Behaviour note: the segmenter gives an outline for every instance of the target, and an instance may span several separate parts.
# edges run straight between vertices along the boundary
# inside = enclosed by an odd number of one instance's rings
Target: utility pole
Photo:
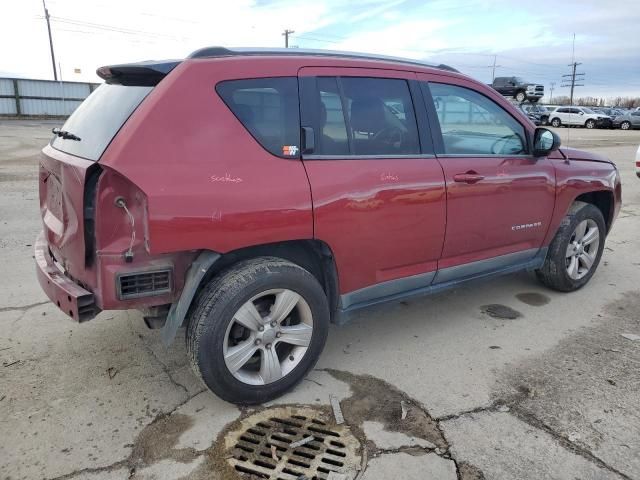
[[[48,34],[50,47],[51,58],[54,78],[57,82],[57,74],[55,58],[53,45],[51,29],[50,24],[50,18],[48,10],[46,7],[45,0],[42,0],[48,30]]]
[[[282,34],[285,38],[285,48],[289,48],[289,35],[296,33],[293,30],[285,29],[283,33]]]
[[[555,86],[555,82],[551,82],[550,85],[550,98],[549,103],[552,103],[553,95],[553,91]]]
[[[574,92],[574,88],[578,86],[584,86],[584,83],[576,83],[577,81],[580,82],[584,81],[584,77],[585,73],[576,73],[577,66],[582,64],[579,62],[574,62],[568,65],[568,66],[572,67],[572,72],[569,74],[562,75],[564,84],[561,85],[561,87],[570,87],[570,105],[573,105]]]
[[[497,55],[494,55],[494,56],[493,64],[487,67],[489,68],[492,68],[492,84],[495,79],[495,72],[496,68],[499,68],[503,67],[500,65],[496,65],[497,57]]]

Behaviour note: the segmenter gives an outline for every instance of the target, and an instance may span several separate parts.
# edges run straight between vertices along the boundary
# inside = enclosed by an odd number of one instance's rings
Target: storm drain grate
[[[260,412],[244,419],[238,430],[229,433],[226,437],[226,445],[228,462],[242,477],[275,480],[296,480],[303,478],[310,480],[326,480],[331,472],[342,474],[349,479],[353,479],[361,467],[360,445],[347,426],[330,424],[322,412],[309,408],[297,408],[279,407]]]

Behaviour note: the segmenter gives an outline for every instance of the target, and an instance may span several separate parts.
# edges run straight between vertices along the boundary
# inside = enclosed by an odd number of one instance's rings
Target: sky
[[[284,29],[294,30],[289,42],[292,47],[354,51],[399,56],[447,64],[483,82],[491,82],[494,59],[496,76],[520,76],[530,81],[544,84],[547,93],[554,81],[553,96],[569,94],[569,88],[561,88],[562,75],[570,72],[573,38],[575,33],[575,61],[582,62],[577,71],[585,73],[584,86],[576,88],[576,96],[616,97],[640,95],[640,0],[537,0],[532,2],[505,0],[313,0],[309,1],[277,0],[47,0],[57,64],[63,80],[99,81],[94,70],[103,65],[153,59],[182,58],[202,46],[284,47]],[[53,75],[42,0],[2,0],[3,12],[0,18],[0,75],[50,79]]]

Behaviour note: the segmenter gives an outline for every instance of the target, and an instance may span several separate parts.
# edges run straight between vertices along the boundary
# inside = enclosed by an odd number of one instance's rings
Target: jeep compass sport
[[[319,51],[214,48],[199,50],[183,61],[148,62],[101,67],[97,73],[105,80],[54,135],[40,158],[39,188],[43,230],[34,248],[39,282],[50,299],[73,320],[84,323],[102,310],[141,309],[148,326],[159,329],[167,345],[185,325],[187,350],[197,373],[214,393],[231,402],[250,404],[272,400],[297,384],[321,355],[330,322],[343,323],[353,311],[383,303],[440,291],[465,281],[529,269],[547,286],[567,293],[586,285],[598,266],[606,237],[620,208],[621,186],[616,166],[599,155],[559,147],[559,138],[549,130],[534,127],[525,115],[492,89],[444,65],[432,66],[401,59]]]

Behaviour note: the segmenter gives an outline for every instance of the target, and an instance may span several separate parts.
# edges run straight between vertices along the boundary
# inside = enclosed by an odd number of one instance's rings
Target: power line
[[[184,39],[187,37],[180,37],[162,34],[154,32],[131,29],[109,25],[84,21],[64,17],[50,16],[51,20],[54,22],[77,26],[110,32],[120,33],[129,35],[142,36],[146,36],[158,38],[174,39]]]
[[[549,103],[552,103],[553,97],[553,93],[556,82],[550,82],[550,98]]]

